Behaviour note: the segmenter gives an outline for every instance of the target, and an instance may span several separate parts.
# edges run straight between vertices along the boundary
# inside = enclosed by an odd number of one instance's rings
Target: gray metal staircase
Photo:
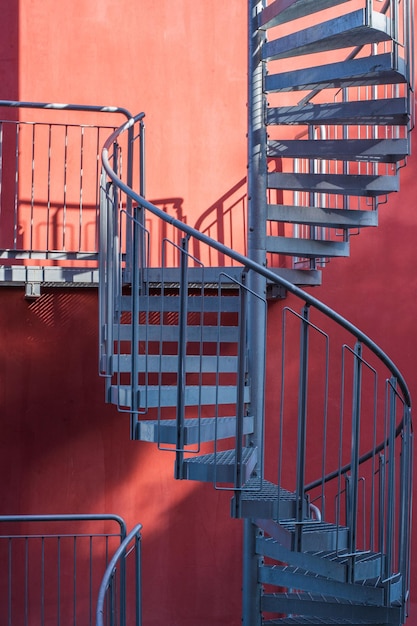
[[[267,173],[266,188],[279,195],[278,201],[268,200],[267,224],[281,224],[287,236],[270,236],[267,243],[268,253],[294,257],[293,266],[316,269],[328,258],[349,255],[348,239],[361,228],[376,225],[378,206],[386,202],[386,195],[399,190],[399,171],[410,151],[410,130],[412,126],[412,109],[409,98],[412,45],[407,20],[411,20],[407,3],[387,2],[272,2],[258,14],[258,25],[265,34],[257,37],[262,49],[265,123],[268,134],[265,162],[259,165],[265,172],[270,162],[280,165]],[[288,127],[297,125],[297,139],[288,138]],[[303,56],[303,67],[293,62],[298,56]],[[328,19],[329,8],[338,6],[337,11]],[[290,105],[284,102],[288,92]],[[364,212],[374,214],[364,219]]]
[[[398,187],[399,170],[409,152],[409,132],[411,128],[409,24],[411,9],[407,2],[367,2],[352,12],[350,2],[336,0],[276,0],[259,12],[251,5],[256,53],[253,57],[249,141],[249,254],[247,258],[159,209],[145,199],[142,113],[109,136],[103,151],[100,241],[100,371],[106,382],[106,399],[130,416],[131,438],[152,443],[173,456],[175,478],[211,482],[217,490],[231,491],[231,516],[244,521],[243,626],[277,624],[396,625],[405,624],[409,590],[409,543],[411,512],[412,439],[409,392],[400,372],[385,353],[353,325],[319,301],[267,267],[267,253],[295,258],[294,268],[314,270],[330,256],[348,256],[350,231],[377,225],[377,208]],[[123,179],[119,173],[119,137],[126,133],[139,144],[139,165],[129,162]],[[333,62],[290,69],[288,59],[331,51]],[[266,302],[267,285],[293,295],[297,308]],[[228,268],[210,266],[213,249],[228,259]],[[161,221],[170,234],[160,241],[152,224]],[[138,191],[133,190],[128,171],[141,171]],[[316,21],[307,28],[296,21],[308,17]],[[281,96],[287,92],[294,103],[281,103]],[[283,235],[272,231],[275,223],[283,225]],[[284,57],[286,72],[274,71]],[[269,42],[264,31],[272,31],[277,37]],[[291,126],[301,127],[295,141]],[[266,106],[264,94],[270,94],[271,104]],[[326,15],[337,6],[339,14]],[[285,36],[278,30],[285,23]]]

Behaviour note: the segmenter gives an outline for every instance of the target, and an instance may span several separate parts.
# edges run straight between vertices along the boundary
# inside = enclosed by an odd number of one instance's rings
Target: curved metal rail
[[[103,238],[101,296],[107,322],[101,319],[101,332],[107,343],[102,357],[112,353],[114,342],[113,329],[121,317],[121,302],[124,286],[130,285],[136,306],[131,312],[131,319],[139,319],[139,299],[147,269],[156,268],[158,261],[148,264],[152,238],[145,227],[145,220],[156,218],[172,229],[172,249],[178,249],[179,240],[194,240],[239,264],[244,272],[266,279],[267,283],[291,294],[301,302],[302,312],[298,313],[288,307],[280,307],[282,328],[281,345],[273,354],[282,354],[273,385],[281,388],[281,399],[272,423],[278,431],[277,446],[263,433],[253,445],[258,447],[258,471],[255,482],[247,485],[237,481],[232,488],[238,501],[246,489],[254,499],[262,487],[265,470],[270,471],[272,456],[278,464],[278,510],[272,517],[277,521],[285,519],[285,507],[280,511],[280,489],[283,484],[296,494],[296,524],[305,525],[305,499],[320,510],[324,519],[333,523],[343,532],[350,528],[348,550],[352,555],[375,550],[386,555],[380,579],[389,581],[401,579],[403,599],[408,595],[411,510],[412,454],[411,398],[407,384],[398,367],[382,349],[355,325],[319,300],[262,265],[167,214],[144,197],[143,144],[143,113],[139,113],[110,135],[102,150],[103,172],[101,190],[103,219],[109,222],[102,229]],[[125,133],[140,140],[141,172],[140,194],[128,184],[129,170],[119,174],[119,137]],[[238,459],[244,437],[237,427],[235,454]],[[142,411],[132,402],[137,393],[132,393],[131,415],[133,424]],[[138,334],[131,339],[131,354],[135,354],[138,346]],[[104,365],[101,370],[109,380],[114,373]],[[177,447],[181,464],[184,450],[182,445]],[[118,362],[118,353],[107,362]],[[179,267],[177,258],[169,268]],[[335,333],[337,344],[335,351],[332,341]],[[328,335],[328,321],[334,325]],[[179,428],[183,418],[177,416]],[[321,352],[314,352],[319,343]],[[135,370],[132,381],[139,375]]]
[[[127,622],[136,626],[141,626],[141,533],[142,525],[138,523],[126,537],[114,554],[107,567],[99,589],[96,613],[96,626],[112,626],[116,624],[120,626],[125,626]],[[127,606],[126,599],[128,591],[127,568],[126,560],[131,554],[134,559],[134,568],[133,577],[128,579],[133,583],[134,616],[127,617]],[[119,595],[117,603],[117,583],[119,587]],[[106,613],[108,617],[105,622]],[[119,574],[119,581],[116,575]]]

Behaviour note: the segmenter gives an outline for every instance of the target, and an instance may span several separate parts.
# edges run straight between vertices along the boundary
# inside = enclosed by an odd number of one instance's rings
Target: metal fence
[[[129,112],[123,108],[65,104],[0,101],[0,242],[1,282],[8,282],[36,280],[40,282],[61,282],[66,279],[72,282],[97,282],[98,244],[98,202],[101,146],[112,130],[130,117]],[[119,145],[119,151],[125,150],[127,146]]]
[[[126,537],[126,525],[122,518],[115,515],[27,515],[15,516],[0,516],[0,625],[7,626],[85,626],[94,624],[99,589],[105,571],[112,557]],[[124,608],[118,607],[119,615],[123,613]]]

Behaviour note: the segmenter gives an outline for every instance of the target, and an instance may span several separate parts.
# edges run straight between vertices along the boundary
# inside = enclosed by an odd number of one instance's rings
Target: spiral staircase
[[[399,174],[409,153],[412,122],[412,5],[405,1],[276,0],[265,6],[249,3],[248,257],[239,253],[174,218],[145,199],[143,114],[134,117],[109,137],[103,151],[100,238],[100,370],[106,382],[106,399],[130,417],[132,439],[149,442],[174,457],[174,478],[212,483],[216,489],[231,492],[231,516],[244,521],[243,572],[243,626],[282,624],[399,625],[406,622],[409,592],[412,456],[411,405],[407,385],[391,359],[360,330],[295,284],[317,277],[330,258],[349,255],[349,238],[363,228],[377,225],[378,209],[399,186]],[[121,175],[121,137],[128,135],[128,164]],[[215,265],[216,254],[228,263]]]

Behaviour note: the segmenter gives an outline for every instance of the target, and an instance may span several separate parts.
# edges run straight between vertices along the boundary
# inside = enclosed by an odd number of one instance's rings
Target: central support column
[[[261,59],[261,50],[265,36],[264,32],[258,30],[258,14],[265,4],[265,0],[248,0],[248,257],[262,265],[266,265],[266,224],[267,194],[266,130],[264,117],[265,103],[263,91],[264,64]],[[263,479],[264,427],[264,407],[266,328],[266,312],[263,300],[266,295],[266,279],[249,271],[249,287],[258,297],[252,297],[249,312],[248,326],[249,346],[249,373],[251,384],[251,405],[250,410],[255,419],[254,434],[249,437],[248,444],[258,447],[258,464],[256,471],[259,479]],[[256,536],[259,531],[250,519],[244,521],[242,622],[243,626],[261,626],[260,591],[258,580],[258,557],[256,553]]]

